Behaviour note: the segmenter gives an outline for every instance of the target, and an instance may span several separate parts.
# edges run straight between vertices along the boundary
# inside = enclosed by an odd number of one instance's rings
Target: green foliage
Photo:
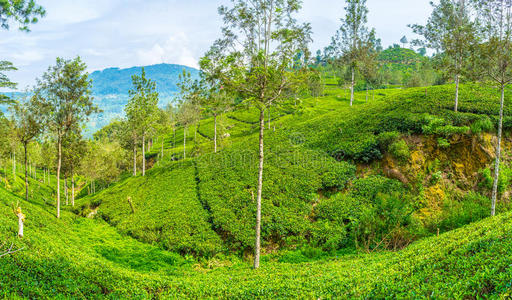
[[[479,134],[483,132],[489,132],[493,130],[494,126],[491,120],[488,116],[483,116],[471,124],[470,128],[472,133],[475,134]]]
[[[182,163],[175,163],[148,171],[145,177],[137,177],[128,179],[114,186],[91,197],[85,199],[86,203],[81,207],[85,214],[90,212],[89,208],[97,213],[120,231],[129,235],[141,241],[149,243],[156,243],[167,249],[182,254],[191,254],[210,257],[221,250],[221,244],[219,238],[210,227],[207,214],[203,208],[196,192],[196,172],[194,164],[188,160]],[[130,197],[135,209],[135,213],[132,212],[127,198]]]
[[[44,17],[46,13],[43,7],[37,5],[34,0],[5,0],[0,2],[0,27],[3,29],[9,30],[11,21],[16,21],[19,25],[19,30],[24,31],[29,31],[29,26],[38,22],[40,17]]]
[[[501,194],[509,187],[512,185],[512,168],[506,164],[502,162],[500,164],[500,175],[498,179],[498,192]],[[491,169],[485,168],[479,172],[482,179],[479,184],[481,188],[487,189],[488,191],[492,190],[492,186],[494,181],[494,172],[491,172]]]
[[[389,152],[396,158],[403,161],[409,159],[410,155],[409,147],[405,140],[400,140],[393,143],[389,146]]]

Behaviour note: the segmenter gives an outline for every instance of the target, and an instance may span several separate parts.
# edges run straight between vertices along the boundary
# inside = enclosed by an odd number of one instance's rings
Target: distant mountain
[[[134,67],[126,69],[110,68],[100,71],[96,71],[89,75],[93,82],[93,93],[95,96],[118,95],[127,95],[132,86],[132,75],[140,75],[142,67]],[[179,76],[184,70],[190,73],[194,79],[199,76],[199,70],[187,66],[171,64],[159,64],[157,65],[145,66],[146,76],[156,82],[159,94],[163,97],[173,97],[178,90],[177,85]]]
[[[128,69],[112,68],[93,72],[90,76],[93,82],[93,94],[95,103],[103,112],[96,115],[88,124],[88,134],[92,134],[106,125],[114,118],[120,118],[124,116],[124,108],[129,98],[128,92],[132,87],[132,76],[141,74],[142,67],[133,67]],[[187,66],[171,64],[157,64],[159,65],[145,66],[146,77],[156,82],[159,95],[159,106],[162,107],[173,101],[178,90],[177,84],[179,80],[179,76],[184,70],[190,73],[193,78],[199,78],[199,70]]]
[[[132,87],[132,76],[141,74],[142,67],[132,67],[127,69],[113,68],[93,72],[90,77],[93,82],[92,90],[95,104],[100,108],[102,112],[93,116],[88,122],[85,135],[89,136],[106,125],[112,120],[116,118],[122,118],[124,115],[124,108],[129,99],[129,91]],[[190,73],[193,79],[199,78],[199,70],[187,66],[172,64],[156,64],[158,65],[145,66],[146,77],[156,82],[159,95],[159,106],[163,108],[175,99],[175,95],[179,91],[177,84],[179,80],[179,76],[184,70]],[[2,94],[14,99],[19,99],[26,95],[22,92],[0,92]],[[8,105],[0,105],[0,111],[7,112]]]

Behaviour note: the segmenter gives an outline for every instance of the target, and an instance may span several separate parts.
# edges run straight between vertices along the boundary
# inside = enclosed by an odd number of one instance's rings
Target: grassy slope
[[[280,257],[265,256],[261,270],[254,271],[245,263],[236,263],[232,266],[198,270],[179,256],[119,234],[127,233],[145,242],[159,241],[159,245],[177,251],[200,246],[208,250],[219,246],[209,223],[208,202],[198,197],[197,180],[205,170],[197,170],[193,161],[174,163],[163,161],[146,176],[128,179],[95,196],[85,199],[88,203],[101,204],[99,211],[117,230],[100,220],[83,219],[65,211],[61,220],[54,219],[54,208],[43,204],[42,198],[51,198],[51,190],[40,184],[41,195],[29,203],[20,200],[27,217],[25,232],[27,237],[22,240],[12,239],[17,247],[27,247],[12,257],[0,258],[0,296],[16,295],[29,297],[60,296],[84,297],[93,295],[126,296],[163,296],[268,298],[301,296],[306,298],[353,297],[432,297],[436,298],[493,296],[510,291],[512,278],[510,253],[512,245],[509,229],[512,224],[512,214],[504,214],[437,237],[427,238],[399,252],[349,256],[296,264],[278,262]],[[303,153],[310,151],[305,148],[326,150],[330,147],[351,147],[351,139],[335,134],[357,122],[368,136],[375,135],[382,122],[394,119],[393,110],[411,110],[413,114],[432,112],[450,118],[449,108],[451,104],[449,87],[429,88],[429,96],[424,98],[424,89],[378,91],[376,97],[385,100],[365,105],[364,94],[357,94],[357,114],[347,107],[346,91],[328,90],[326,98],[305,100],[303,110],[297,115],[283,115],[275,125],[289,136],[298,132],[306,139],[299,151]],[[225,145],[241,143],[248,140],[253,143],[256,129],[251,123],[255,120],[250,112],[236,112],[224,121],[234,134],[224,141]],[[16,234],[16,221],[10,205],[21,198],[0,188],[0,225],[3,241]],[[461,101],[461,111],[474,113],[491,112],[496,106],[493,96],[481,105],[481,99],[493,94],[476,95],[470,88],[462,92],[473,101]],[[210,152],[211,141],[198,135],[199,151]],[[211,136],[212,120],[204,120],[199,128],[204,135]],[[324,139],[333,136],[347,144],[321,144]],[[132,216],[126,199],[130,195],[138,213]],[[182,152],[180,146],[171,149],[168,137],[165,154]],[[188,129],[189,145],[193,144],[193,130]],[[190,216],[197,218],[187,223],[178,223]],[[178,130],[176,140],[180,142],[184,132]],[[230,178],[235,184],[239,178]],[[205,179],[198,187],[208,183]]]

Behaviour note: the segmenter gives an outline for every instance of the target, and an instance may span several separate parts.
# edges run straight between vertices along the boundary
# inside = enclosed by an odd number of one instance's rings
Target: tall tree
[[[264,149],[264,120],[265,112],[271,105],[275,105],[285,98],[283,92],[292,87],[293,67],[293,59],[298,52],[309,53],[308,44],[311,40],[311,28],[309,24],[299,24],[293,16],[301,9],[301,0],[232,0],[232,7],[221,6],[218,11],[224,20],[223,37],[216,42],[202,60],[217,61],[219,72],[224,87],[238,94],[241,98],[255,106],[259,111],[259,156],[258,179],[256,206],[256,214],[254,267],[259,268],[261,245],[261,207],[263,183]]]
[[[48,70],[37,83],[37,88],[35,92],[34,105],[40,110],[40,114],[46,118],[45,122],[48,128],[55,137],[57,145],[57,218],[60,218],[60,182],[62,162],[62,144],[64,136],[73,128],[81,127],[91,114],[99,111],[97,107],[93,104],[93,99],[91,95],[91,87],[92,83],[86,71],[87,67],[85,63],[78,57],[71,60],[66,60],[61,58],[57,58],[56,65],[49,68]]]
[[[500,101],[498,132],[498,139],[496,149],[496,155],[494,173],[494,179],[492,191],[491,215],[494,216],[496,212],[496,206],[498,191],[498,183],[500,171],[501,148],[502,138],[505,90],[512,81],[512,0],[474,0],[477,2],[481,20],[483,27],[484,41],[480,45],[480,57],[479,64],[485,72],[487,78],[493,81],[499,86],[501,94]]]
[[[346,14],[341,26],[332,39],[331,46],[333,52],[336,56],[341,57],[347,62],[350,67],[351,73],[351,92],[350,105],[353,106],[354,97],[355,77],[361,57],[367,56],[364,50],[368,50],[368,47],[364,47],[375,37],[375,32],[372,28],[371,32],[367,27],[367,21],[368,9],[366,5],[366,0],[346,0],[347,5],[345,9]]]
[[[142,175],[145,176],[146,161],[145,158],[145,140],[150,130],[156,123],[158,116],[158,106],[159,96],[156,90],[156,83],[150,79],[146,78],[146,74],[144,68],[142,68],[141,76],[136,75],[132,76],[132,81],[133,87],[129,92],[130,98],[125,108],[125,111],[129,122],[134,131],[134,164],[136,163],[136,155],[137,135],[135,133],[139,133],[142,139]],[[134,165],[134,172],[136,172],[136,169]]]
[[[472,16],[471,7],[463,0],[442,0],[438,3],[431,2],[433,10],[432,14],[428,20],[426,25],[409,25],[415,33],[423,36],[423,40],[417,40],[413,41],[414,44],[436,50],[439,53],[441,60],[440,66],[451,76],[453,76],[455,83],[455,88],[454,111],[457,112],[459,104],[459,88],[461,76],[468,71],[468,59],[471,54],[471,46],[475,43],[478,36],[475,33],[477,28],[475,20]]]
[[[15,102],[10,108],[12,112],[12,118],[15,131],[18,139],[23,146],[24,151],[25,183],[25,197],[27,201],[29,196],[28,187],[28,149],[29,143],[33,141],[41,132],[42,128],[42,117],[37,110],[34,110],[35,106],[32,102],[33,98],[30,102],[26,101]]]
[[[228,94],[222,85],[221,78],[221,74],[219,74],[219,69],[214,60],[204,59],[200,63],[202,72],[201,75],[201,80],[200,89],[203,93],[199,98],[199,105],[206,114],[214,117],[214,153],[217,153],[218,139],[218,117],[233,108],[234,104],[234,97]]]

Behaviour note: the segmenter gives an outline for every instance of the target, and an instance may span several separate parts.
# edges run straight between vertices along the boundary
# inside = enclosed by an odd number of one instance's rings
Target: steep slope
[[[420,238],[459,227],[488,215],[488,178],[492,165],[492,143],[484,141],[492,136],[497,120],[498,103],[496,91],[474,85],[463,86],[461,93],[461,113],[451,112],[453,87],[449,85],[429,88],[377,90],[375,100],[366,102],[365,93],[357,93],[355,107],[349,107],[346,91],[330,87],[323,98],[305,99],[296,105],[292,103],[266,117],[266,154],[263,211],[263,244],[266,252],[308,246],[330,251],[349,248],[378,249],[398,249]],[[158,177],[139,178],[119,184],[125,190],[140,189],[139,203],[152,203],[157,197],[154,190],[169,194],[179,191],[184,180],[195,186],[195,194],[184,199],[197,199],[198,203],[192,214],[201,214],[219,238],[211,254],[222,252],[251,255],[254,221],[254,198],[257,174],[257,115],[255,110],[238,110],[221,118],[222,132],[233,133],[220,141],[222,152],[212,154],[213,123],[210,119],[201,121],[197,135],[192,127],[188,129],[187,153],[196,169],[195,173],[183,171],[188,164],[170,163],[180,177],[171,175],[158,186]],[[150,214],[147,210],[129,217],[129,206],[120,187],[114,192],[105,192],[85,201],[93,204],[103,218],[123,232],[136,232],[148,222],[157,222],[150,232],[159,231],[167,211],[176,211],[176,201],[155,203],[155,214]],[[155,171],[168,168],[169,161],[183,158],[183,129],[178,129],[175,134],[164,138],[164,159],[157,162]],[[505,170],[500,190],[503,196],[498,206],[501,211],[507,211],[511,176]],[[142,241],[162,242],[166,236],[156,234],[151,238],[131,233]],[[511,159],[505,154],[503,170],[512,169]],[[198,254],[204,251],[190,247],[179,252]],[[154,159],[161,151],[159,144],[147,157]],[[479,158],[471,164],[466,161],[472,157]],[[507,121],[511,112],[507,105]],[[506,133],[511,129],[506,121]],[[188,224],[184,218],[180,224]],[[512,145],[507,139],[505,145]]]
[[[139,176],[120,183],[91,197],[83,207],[88,208],[83,211],[84,216],[97,214],[114,226],[121,232],[147,243],[156,243],[168,250],[183,254],[194,254],[202,256],[211,256],[222,249],[219,237],[214,233],[208,221],[208,215],[204,210],[198,197],[196,183],[196,170],[193,161],[182,161],[163,166],[159,166],[147,172],[146,177]],[[131,205],[135,209],[132,213]]]

